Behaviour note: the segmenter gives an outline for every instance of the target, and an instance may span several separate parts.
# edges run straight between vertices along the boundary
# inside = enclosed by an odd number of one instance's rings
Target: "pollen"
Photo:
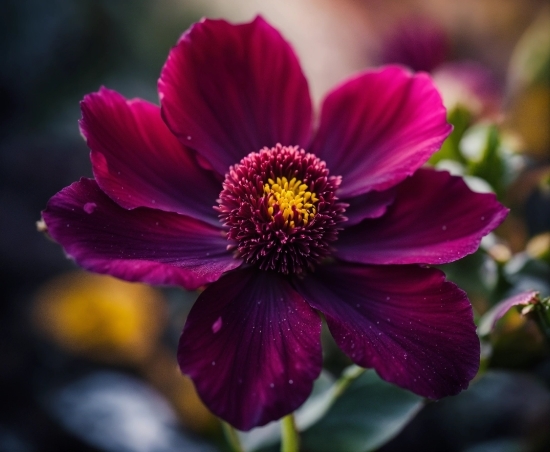
[[[276,180],[269,178],[263,187],[267,204],[267,210],[271,220],[274,220],[278,212],[282,212],[286,228],[294,228],[298,226],[304,226],[316,215],[316,206],[319,201],[319,199],[315,193],[308,190],[308,186],[295,177],[289,180],[284,177],[277,177]]]

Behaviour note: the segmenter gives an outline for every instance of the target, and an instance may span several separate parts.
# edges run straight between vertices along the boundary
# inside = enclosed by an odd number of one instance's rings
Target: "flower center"
[[[307,225],[310,218],[313,218],[316,212],[315,206],[319,200],[315,193],[308,191],[308,186],[294,177],[289,182],[285,176],[281,177],[277,177],[276,181],[268,177],[268,183],[264,183],[264,192],[266,193],[268,206],[268,213],[273,221],[275,216],[282,210],[286,228],[293,228],[297,226]]]
[[[309,269],[331,253],[330,243],[337,239],[338,224],[344,220],[345,204],[337,202],[335,192],[342,178],[330,176],[326,164],[314,155],[296,147],[287,147],[279,144],[272,148],[266,148],[250,154],[229,169],[224,181],[217,208],[221,222],[228,228],[229,248],[235,250],[237,256],[263,270],[272,270],[287,274],[299,274]]]

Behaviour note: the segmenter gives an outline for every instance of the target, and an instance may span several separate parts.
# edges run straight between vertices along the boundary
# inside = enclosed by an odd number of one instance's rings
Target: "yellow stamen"
[[[281,212],[285,221],[285,225],[290,228],[302,225],[306,226],[316,214],[316,210],[315,206],[319,200],[315,193],[308,191],[308,186],[301,181],[294,177],[290,181],[285,177],[277,177],[276,180],[269,178],[263,187],[268,206],[267,211],[272,220],[274,218],[275,206],[278,207],[277,212]]]

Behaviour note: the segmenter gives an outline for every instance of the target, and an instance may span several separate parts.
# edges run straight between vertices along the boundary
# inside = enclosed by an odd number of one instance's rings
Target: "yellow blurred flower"
[[[34,323],[38,328],[65,350],[105,362],[138,363],[147,358],[155,348],[166,317],[166,307],[162,294],[157,290],[142,284],[124,282],[110,277],[77,271],[59,276],[42,287],[36,296],[33,314]]]

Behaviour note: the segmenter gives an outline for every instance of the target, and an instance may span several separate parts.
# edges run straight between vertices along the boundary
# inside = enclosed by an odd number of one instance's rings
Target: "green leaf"
[[[317,452],[363,452],[375,449],[393,438],[413,418],[423,405],[423,399],[412,393],[381,380],[374,371],[368,371],[359,376],[336,400],[325,416],[302,434],[302,446],[304,451]]]
[[[449,160],[456,161],[463,164],[467,162],[460,152],[459,144],[464,134],[471,122],[472,117],[470,111],[461,106],[458,106],[448,113],[448,121],[453,127],[453,131],[445,141],[439,151],[433,155],[429,161],[430,164],[434,165],[443,160]]]
[[[544,295],[550,294],[550,265],[542,260],[534,259],[526,253],[518,253],[505,265],[504,270],[506,278],[514,286],[514,291],[519,292],[530,290],[535,290]]]
[[[438,268],[445,272],[447,279],[455,283],[462,289],[466,291],[470,299],[486,299],[490,298],[497,285],[499,276],[498,271],[498,266],[490,256],[483,250],[479,249],[475,253],[468,255],[461,259],[451,263],[438,266]]]
[[[500,137],[499,132],[496,126],[493,125],[478,131],[485,134],[484,145],[481,150],[480,158],[469,160],[469,174],[483,179],[490,184],[499,198],[502,198],[504,192],[506,169],[506,165],[501,152]]]

